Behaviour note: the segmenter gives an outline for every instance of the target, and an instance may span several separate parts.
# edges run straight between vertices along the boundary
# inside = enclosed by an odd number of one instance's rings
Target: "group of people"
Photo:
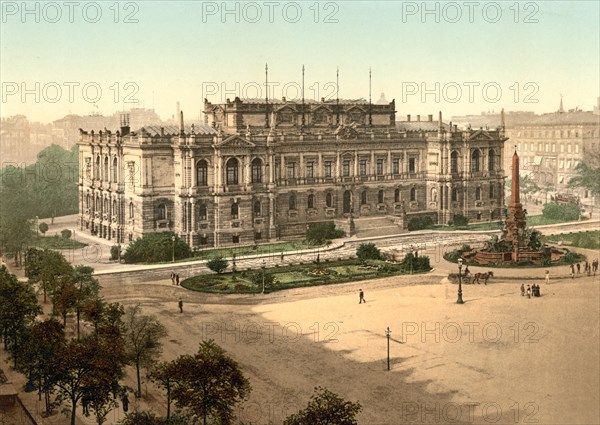
[[[173,285],[175,285],[179,286],[180,278],[179,274],[172,272],[171,275],[171,280]]]
[[[540,285],[535,284],[531,285],[527,285],[527,289],[526,290],[524,284],[522,284],[521,287],[521,296],[523,296],[527,295],[528,298],[531,298],[532,296],[536,297],[540,297],[541,296],[540,291]]]
[[[584,274],[587,274],[587,276],[596,275],[598,268],[599,263],[597,258],[590,263],[587,261],[584,262],[583,271]],[[576,274],[581,274],[581,263],[570,264],[570,276],[573,280]]]

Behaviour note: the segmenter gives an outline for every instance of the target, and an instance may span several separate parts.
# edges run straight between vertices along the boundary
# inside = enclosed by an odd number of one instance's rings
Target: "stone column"
[[[354,177],[356,180],[359,176],[359,158],[358,151],[355,151],[354,154]]]
[[[391,150],[388,149],[387,154],[387,165],[386,170],[387,168],[387,174],[386,179],[392,179],[392,163]]]
[[[370,168],[369,166],[370,174],[370,180],[376,180],[376,175],[375,170],[376,172],[375,163],[375,153],[372,149],[370,152]]]
[[[274,155],[270,152],[268,156],[269,166],[269,174],[268,178],[269,180],[269,184],[273,184],[275,179],[275,166]]]
[[[283,153],[281,153],[280,158],[280,175],[279,177],[280,181],[284,181],[287,185],[287,178],[285,156]]]
[[[300,152],[299,163],[298,177],[298,181],[300,184],[304,183],[305,176],[304,159],[304,154]]]
[[[336,173],[337,181],[340,181],[342,176],[341,169],[341,161],[339,149],[336,153]]]
[[[318,160],[317,177],[319,182],[320,182],[323,176],[323,163],[322,152],[319,151],[318,156]]]

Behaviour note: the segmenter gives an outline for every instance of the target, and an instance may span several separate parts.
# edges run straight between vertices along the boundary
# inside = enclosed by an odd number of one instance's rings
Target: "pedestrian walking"
[[[172,285],[175,285],[175,273],[173,272],[171,272],[171,278],[170,276],[172,283]]]
[[[176,285],[179,285],[180,279],[180,278],[179,274],[175,274],[175,279]]]
[[[597,272],[599,263],[598,259],[595,259],[592,264],[593,269],[593,273],[595,277]]]
[[[528,285],[527,288],[527,297],[530,298],[531,298],[531,294],[532,290],[530,285]]]
[[[577,274],[580,274],[581,272],[581,267],[580,263],[577,263],[576,266],[577,270]]]
[[[123,408],[123,412],[128,413],[129,401],[127,394],[127,392],[124,392],[121,397],[122,406]]]
[[[545,283],[548,284],[550,283],[550,275],[549,270],[546,270],[545,273]]]
[[[364,293],[362,289],[359,289],[359,304],[364,303],[362,302],[366,303],[366,301],[364,297]]]
[[[180,312],[181,313],[183,313],[183,302],[181,298],[179,298],[178,304]]]
[[[520,290],[521,288],[521,296],[525,296],[525,289],[524,284],[522,284]]]
[[[570,266],[570,276],[572,280],[574,277],[574,273],[575,273],[574,269],[574,265],[572,263]]]
[[[281,252],[280,259],[283,264],[284,261],[284,254],[285,253]]]

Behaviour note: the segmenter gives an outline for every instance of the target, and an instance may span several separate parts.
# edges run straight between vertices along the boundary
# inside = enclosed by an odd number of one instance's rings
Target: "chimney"
[[[130,130],[130,116],[128,113],[124,113],[120,115],[120,124],[121,136],[125,136],[129,134]]]
[[[442,129],[443,127],[442,113],[443,112],[439,111],[438,122],[439,129]]]
[[[410,122],[411,120],[411,116],[409,113],[407,116],[407,121]]]
[[[180,111],[179,124],[179,129],[180,135],[183,135],[184,133],[184,126],[183,111]]]
[[[417,122],[420,122],[420,115],[417,115]]]
[[[431,122],[433,121],[433,116],[434,115],[430,114],[428,116],[428,121]]]
[[[282,97],[282,102],[284,102],[285,104],[286,100],[286,97],[284,97],[286,96]]]

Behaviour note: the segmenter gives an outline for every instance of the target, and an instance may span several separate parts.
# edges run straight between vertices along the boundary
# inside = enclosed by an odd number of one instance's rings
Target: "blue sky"
[[[369,67],[372,71],[372,93],[375,101],[383,91],[389,101],[395,97],[398,114],[436,114],[439,109],[447,116],[493,110],[530,110],[544,113],[557,109],[561,93],[567,108],[591,109],[599,95],[600,10],[598,1],[477,2],[469,11],[468,2],[365,2],[361,1],[315,2],[233,2],[160,1],[110,2],[78,2],[71,11],[62,3],[27,3],[30,13],[24,13],[22,2],[2,2],[1,46],[2,116],[24,113],[34,120],[50,121],[71,112],[85,115],[95,109],[105,114],[133,106],[132,99],[147,107],[154,107],[164,119],[174,114],[177,100],[186,114],[198,117],[207,89],[213,88],[208,100],[219,101],[239,95],[264,97],[264,69],[268,61],[274,97],[295,97],[301,80],[301,66],[305,64],[305,96],[313,98],[333,96],[336,67],[340,68],[340,98],[368,98]],[[232,13],[222,14],[225,5]]]

